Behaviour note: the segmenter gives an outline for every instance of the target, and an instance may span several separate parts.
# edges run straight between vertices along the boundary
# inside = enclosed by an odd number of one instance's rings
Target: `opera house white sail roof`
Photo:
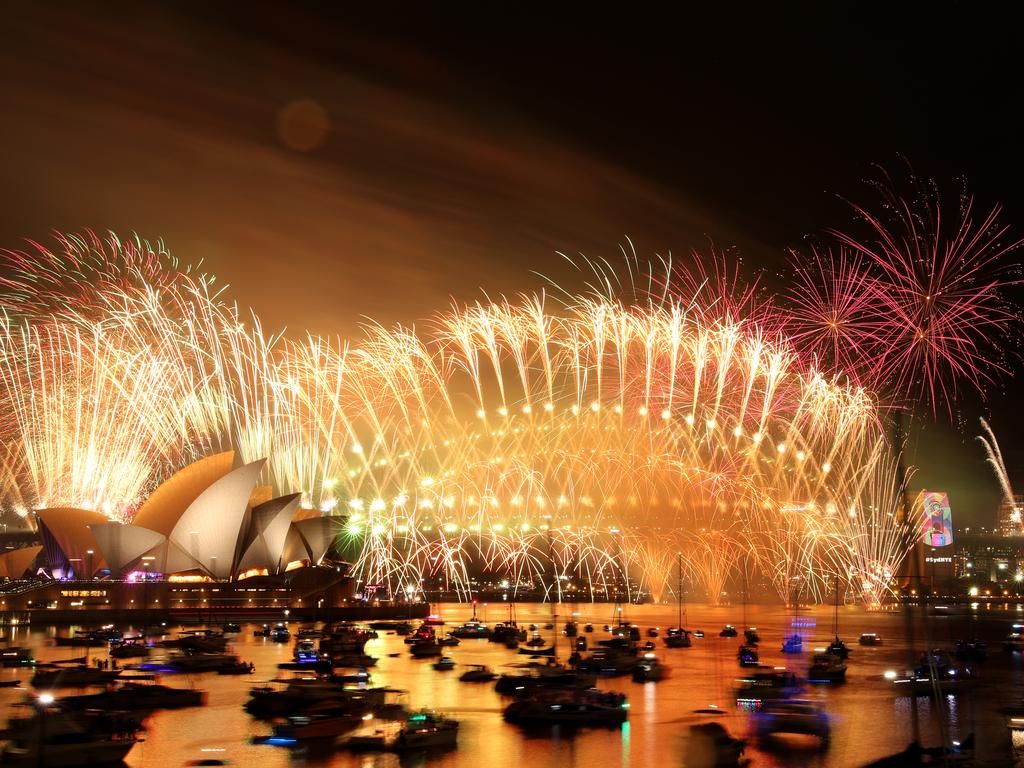
[[[96,511],[68,508],[47,509],[36,512],[47,568],[55,578],[89,577],[106,568],[115,579],[136,571],[166,574],[194,572],[219,580],[232,579],[243,573],[279,574],[295,562],[316,565],[323,559],[336,533],[336,521],[315,511],[299,508],[300,493],[274,498],[268,486],[257,486],[265,459],[237,466],[235,452],[229,451],[201,459],[173,474],[150,495],[129,525],[111,521]],[[10,553],[0,565],[0,574],[16,579],[35,561],[28,548]]]

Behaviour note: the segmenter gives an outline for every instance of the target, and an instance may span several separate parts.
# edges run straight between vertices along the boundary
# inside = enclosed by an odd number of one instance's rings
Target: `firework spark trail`
[[[1023,241],[1008,239],[1008,227],[1000,222],[1001,207],[995,206],[975,221],[973,198],[962,199],[959,210],[951,217],[941,205],[935,186],[918,184],[919,195],[910,202],[894,193],[891,181],[877,186],[892,220],[882,220],[856,204],[852,207],[869,231],[864,239],[839,231],[831,232],[841,244],[863,259],[863,265],[847,273],[843,261],[826,268],[829,273],[815,294],[813,280],[806,284],[810,304],[818,304],[818,322],[830,323],[835,308],[855,301],[864,320],[862,328],[845,330],[847,342],[856,336],[869,368],[862,381],[875,391],[885,390],[900,399],[922,398],[936,411],[943,400],[951,413],[959,383],[964,382],[979,391],[1007,369],[993,340],[1003,338],[1019,318],[1005,296],[1005,289],[1019,281],[1019,275],[1010,274],[1008,255],[1019,249]]]
[[[985,448],[987,462],[993,469],[1004,495],[1004,500],[1012,507],[1011,521],[1019,525],[1021,524],[1021,513],[1017,506],[1016,498],[1013,491],[1003,457],[994,433],[987,421],[983,417],[980,422],[986,435],[976,436]]]
[[[569,577],[606,590],[620,580],[661,595],[676,550],[684,553],[689,576],[715,601],[752,550],[783,596],[799,576],[815,596],[831,573],[859,573],[895,553],[874,542],[864,550],[842,546],[847,530],[819,517],[819,510],[872,504],[874,489],[862,480],[884,451],[875,403],[865,391],[816,372],[778,331],[739,316],[752,308],[753,291],[725,292],[726,271],[695,273],[692,279],[732,298],[678,300],[664,289],[650,302],[628,291],[650,292],[660,283],[634,263],[625,289],[608,266],[588,295],[563,294],[552,310],[542,294],[451,308],[417,329],[369,326],[359,342],[309,337],[302,342],[265,334],[256,315],[245,321],[204,276],[158,274],[160,285],[146,285],[152,264],[122,273],[135,257],[131,248],[82,309],[59,301],[60,280],[48,278],[47,315],[4,325],[0,379],[11,396],[2,430],[21,451],[3,461],[8,505],[72,504],[106,509],[122,519],[165,474],[212,449],[234,447],[246,461],[269,456],[266,478],[282,492],[302,491],[304,504],[347,516],[341,539],[359,577],[394,593],[433,576],[465,596],[470,593],[470,562],[519,584]],[[106,251],[89,264],[92,272],[103,272]]]

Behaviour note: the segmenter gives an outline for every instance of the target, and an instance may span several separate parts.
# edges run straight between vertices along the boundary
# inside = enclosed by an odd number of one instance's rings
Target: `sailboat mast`
[[[677,594],[678,616],[678,626],[681,630],[683,628],[682,615],[682,583],[681,560],[681,553],[677,553]]]

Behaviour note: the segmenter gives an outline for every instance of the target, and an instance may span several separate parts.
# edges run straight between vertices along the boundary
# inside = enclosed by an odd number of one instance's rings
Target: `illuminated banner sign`
[[[947,493],[922,491],[920,497],[923,516],[923,531],[922,539],[925,544],[934,547],[944,547],[953,543],[953,533],[951,513]]]

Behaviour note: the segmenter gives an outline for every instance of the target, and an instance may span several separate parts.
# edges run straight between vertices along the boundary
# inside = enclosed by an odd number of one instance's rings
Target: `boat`
[[[845,681],[847,666],[843,658],[828,651],[814,654],[808,670],[808,682],[815,683],[832,683]]]
[[[847,659],[849,655],[849,648],[839,636],[839,619],[838,615],[839,601],[839,577],[837,574],[835,578],[834,601],[834,610],[832,631],[834,635],[834,639],[829,645],[826,650],[827,653],[834,655],[843,660]]]
[[[654,682],[662,680],[669,676],[669,668],[658,660],[654,653],[645,653],[643,657],[636,663],[633,670],[632,677],[634,682]]]
[[[760,637],[755,626],[744,630],[744,636],[745,640],[748,645],[757,645],[760,641]]]
[[[848,646],[836,635],[833,641],[826,647],[826,652],[842,660],[846,660],[848,657],[850,652]]]
[[[549,727],[553,725],[602,726],[619,725],[627,720],[629,706],[624,694],[600,691],[594,688],[581,690],[536,691],[532,696],[509,703],[504,712],[504,719],[511,723],[526,726],[542,726]]]
[[[0,680],[0,688],[18,687],[21,683],[21,681],[17,679],[7,679],[5,680]]]
[[[262,627],[258,628],[254,631],[254,637],[270,637],[271,631],[269,625],[264,624]]]
[[[885,673],[884,677],[891,682],[897,695],[920,696],[930,696],[938,693],[945,695],[958,694],[973,686],[975,681],[970,667],[954,665],[948,655],[940,651],[933,651],[922,655],[914,669],[903,675],[890,671]]]
[[[738,636],[738,632],[736,628],[732,625],[726,625],[719,633],[719,637],[725,637],[730,638]]]
[[[487,625],[482,622],[471,620],[457,627],[449,633],[453,638],[468,639],[489,639],[492,631]]]
[[[863,646],[878,646],[883,644],[882,638],[876,633],[862,633],[857,643]]]
[[[484,665],[473,664],[467,670],[460,675],[460,681],[465,682],[490,682],[496,678],[497,674],[488,667]]]
[[[532,647],[523,645],[525,646],[517,646],[519,655],[536,656],[541,656],[554,657],[556,654],[554,646],[538,647]]]
[[[35,660],[30,648],[15,646],[9,646],[0,650],[0,666],[5,667],[16,667],[35,664]]]
[[[274,642],[287,642],[291,639],[291,634],[287,627],[283,624],[279,624],[273,628],[270,633],[270,639]]]
[[[324,636],[322,631],[314,627],[310,627],[301,627],[297,630],[296,637],[299,640],[306,640],[319,639]]]
[[[523,644],[528,647],[544,647],[549,643],[538,633],[534,632],[535,633]]]
[[[862,768],[907,768],[912,766],[937,765],[953,766],[957,765],[974,766],[974,734],[970,733],[962,742],[953,742],[950,748],[941,746],[933,747],[922,747],[918,742],[914,741],[902,752],[887,756],[867,764]]]
[[[362,667],[351,673],[336,674],[332,674],[330,679],[336,682],[343,683],[348,683],[365,684],[369,682],[371,678],[370,674],[366,669]]]
[[[32,712],[28,717],[10,718],[6,732],[8,741],[0,756],[0,765],[51,768],[77,768],[81,766],[120,765],[138,741],[135,737],[138,725],[130,718],[99,712],[78,712],[68,710],[54,703],[52,697],[45,694],[32,703]]]
[[[410,645],[427,640],[432,641],[436,641],[436,630],[431,626],[424,623],[419,626],[415,631],[404,639],[405,644]]]
[[[984,661],[987,657],[987,645],[975,638],[968,640],[957,640],[953,654],[958,660],[963,662],[974,661]]]
[[[302,678],[273,680],[270,685],[255,686],[249,690],[250,699],[242,706],[247,713],[258,718],[267,718],[304,713],[310,708],[329,701],[361,716],[387,707],[387,697],[395,692],[391,689],[381,688],[369,688],[364,685],[353,687],[328,679]]]
[[[754,667],[759,666],[759,655],[756,649],[747,645],[741,645],[737,653],[738,664],[742,667]]]
[[[105,670],[84,665],[69,666],[55,665],[39,665],[30,680],[32,687],[49,689],[65,687],[82,687],[94,685],[105,685],[113,681],[121,674],[121,670]]]
[[[441,646],[434,640],[418,641],[410,646],[410,653],[415,658],[424,658],[438,656],[442,656]]]
[[[588,633],[592,633],[594,630],[593,624],[588,622],[584,626],[584,632]]]
[[[239,660],[234,663],[218,667],[216,671],[218,675],[241,675],[254,673],[256,667],[250,662],[246,662]]]
[[[283,723],[273,725],[274,736],[278,739],[291,739],[297,741],[333,739],[353,729],[362,722],[364,716],[332,702],[324,702],[309,708],[305,713],[288,716]]]
[[[436,661],[432,665],[435,670],[442,671],[449,671],[455,669],[455,660],[449,656],[443,656]]]
[[[403,752],[412,750],[452,748],[456,745],[459,726],[459,722],[425,710],[409,715],[403,724],[388,729],[386,725],[378,726],[371,732],[351,736],[344,742],[344,746],[352,750],[374,750]]]
[[[89,630],[84,630],[72,636],[57,636],[53,638],[55,645],[79,647],[98,646],[122,639],[123,633],[112,625],[106,625],[102,627]]]
[[[342,656],[361,655],[367,642],[376,637],[376,631],[356,625],[345,623],[339,623],[332,626],[329,632],[325,633],[319,642],[319,649],[321,653],[333,659]],[[428,630],[426,635],[432,637],[432,631]]]
[[[150,651],[143,637],[132,637],[123,639],[112,646],[109,651],[109,656],[116,659],[133,658],[143,658],[148,656]]]
[[[768,701],[752,713],[752,729],[758,738],[762,739],[780,734],[804,734],[818,737],[823,748],[828,746],[830,738],[830,722],[827,714],[817,703],[807,700],[787,699]]]
[[[456,638],[471,639],[486,639],[490,637],[491,633],[491,629],[484,623],[477,620],[476,613],[476,601],[473,601],[473,614],[471,619],[454,629],[449,634]]]
[[[528,664],[522,665],[523,672],[513,674],[507,673],[500,675],[495,684],[495,692],[504,695],[524,695],[538,689],[549,688],[569,688],[593,685],[596,679],[596,675],[568,668],[550,659],[548,664]]]
[[[646,652],[649,651],[654,651],[657,645],[653,641],[649,641],[645,642],[641,649]]]
[[[1024,633],[1021,632],[1021,625],[1015,624],[1012,630],[1003,641],[1002,646],[1004,651],[1012,653],[1024,652]]]
[[[496,624],[492,629],[488,639],[492,642],[507,644],[510,642],[517,644],[521,641],[526,639],[527,634],[525,629],[519,627],[514,623],[505,622]]]
[[[666,635],[664,639],[665,646],[669,648],[687,648],[692,646],[691,633],[687,630],[679,628],[671,628],[666,631]]]
[[[371,656],[364,653],[353,653],[339,656],[331,660],[332,666],[349,668],[356,667],[368,667],[376,665],[377,661],[376,657]]]
[[[797,654],[802,653],[803,648],[801,635],[797,633],[785,637],[782,646],[782,652],[785,654]]]
[[[171,687],[158,684],[144,684],[136,682],[125,682],[114,689],[97,693],[62,697],[60,701],[66,707],[78,710],[130,711],[137,710],[176,709],[204,705],[206,696],[205,692],[192,689]]]
[[[690,726],[685,756],[685,765],[689,768],[744,768],[748,763],[743,757],[746,741],[732,737],[724,726],[717,722],[707,722]]]
[[[684,622],[685,613],[683,605],[683,592],[682,559],[681,554],[677,553],[677,626],[666,631],[664,643],[667,648],[688,648],[692,646],[692,642],[689,631],[684,628]]]
[[[225,634],[237,634],[241,632],[241,626],[237,623],[233,623],[229,622],[224,624],[221,631]]]
[[[172,648],[194,653],[219,653],[224,651],[227,645],[227,639],[224,635],[208,630],[191,630],[179,633],[180,637],[161,641],[159,645],[166,648]]]
[[[764,669],[759,667],[759,671],[749,673],[744,677],[737,680],[738,685],[735,691],[737,704],[755,708],[768,699],[788,698],[800,690],[799,684],[795,675],[782,668]]]
[[[579,659],[576,663],[576,669],[582,672],[593,674],[603,677],[613,677],[631,674],[636,664],[635,653],[619,648],[597,648],[590,656]]]
[[[563,630],[563,634],[569,638],[575,638],[578,634],[578,626],[574,620],[570,620],[565,623]]]
[[[659,635],[659,629],[656,627],[652,627],[647,630],[647,636],[650,638],[657,638]]]
[[[293,650],[293,661],[298,664],[311,664],[323,661],[327,658],[320,652],[312,641],[307,639],[301,639],[297,641]]]
[[[236,655],[217,653],[208,654],[182,654],[171,656],[164,666],[178,672],[215,672],[222,668],[231,667],[241,662]],[[140,668],[147,669],[150,665],[141,665]]]
[[[449,634],[442,638],[436,640],[437,644],[442,647],[454,647],[460,645],[460,640],[454,636],[449,633]]]

